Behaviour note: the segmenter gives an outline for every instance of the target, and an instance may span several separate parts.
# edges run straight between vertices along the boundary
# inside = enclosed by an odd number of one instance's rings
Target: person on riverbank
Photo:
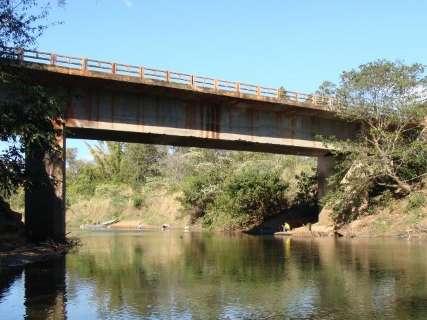
[[[286,222],[283,224],[283,231],[286,232],[290,231],[291,229],[290,225]]]

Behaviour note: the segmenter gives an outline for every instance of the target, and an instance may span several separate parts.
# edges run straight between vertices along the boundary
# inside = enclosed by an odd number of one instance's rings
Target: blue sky
[[[417,62],[427,64],[427,1],[421,0],[298,0],[217,0],[213,1],[179,0],[68,0],[65,7],[52,9],[51,19],[64,21],[48,29],[38,42],[38,48],[41,50],[172,70],[275,87],[282,85],[291,90],[306,92],[314,91],[323,80],[337,81],[340,73],[366,62],[381,58],[402,60],[408,63]],[[70,140],[67,146],[78,147],[82,158],[90,157],[82,141]]]

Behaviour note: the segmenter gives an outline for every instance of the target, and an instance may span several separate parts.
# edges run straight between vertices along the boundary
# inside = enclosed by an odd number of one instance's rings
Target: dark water
[[[392,240],[338,240],[328,239],[312,240],[234,235],[164,232],[129,233],[82,233],[83,247],[63,259],[32,265],[24,269],[0,269],[0,319],[133,319],[384,319],[427,319],[427,243]]]

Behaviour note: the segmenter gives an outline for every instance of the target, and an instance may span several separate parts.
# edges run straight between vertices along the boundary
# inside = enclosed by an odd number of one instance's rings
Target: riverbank
[[[342,236],[351,238],[358,237],[367,237],[371,238],[384,237],[404,238],[408,239],[413,238],[420,238],[427,239],[427,188],[422,189],[414,192],[409,196],[401,199],[392,199],[381,207],[377,207],[372,212],[368,212],[354,220],[348,223],[333,227],[332,225],[328,226],[319,223],[298,228],[293,231],[293,236],[298,237]]]
[[[38,243],[32,243],[23,241],[18,241],[10,242],[4,240],[0,245],[0,268],[5,267],[17,267],[41,261],[44,261],[56,258],[64,255],[73,248],[79,245],[79,239],[68,239],[64,242],[59,242],[49,241]]]

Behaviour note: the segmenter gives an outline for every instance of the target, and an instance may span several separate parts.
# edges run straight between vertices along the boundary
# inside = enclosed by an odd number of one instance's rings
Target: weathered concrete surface
[[[66,125],[70,137],[101,139],[136,142],[181,145],[226,149],[258,151],[315,156],[324,154],[327,150],[323,144],[316,139],[317,135],[329,136],[334,135],[344,139],[351,138],[355,131],[354,126],[330,117],[323,117],[303,110],[297,111],[274,105],[251,103],[246,101],[206,99],[202,97],[185,98],[94,89],[72,89],[70,99],[67,106]]]
[[[25,226],[27,238],[34,241],[41,241],[49,239],[60,241],[65,240],[65,141],[62,130],[59,130],[57,138],[58,146],[63,150],[62,154],[56,155],[50,155],[40,148],[35,148],[26,155],[26,166],[29,173],[34,179],[35,183],[26,190],[25,197]]]
[[[318,157],[317,165],[318,185],[318,197],[320,201],[327,193],[328,191],[328,179],[333,173],[335,163],[333,157],[327,155],[325,156]],[[318,224],[323,227],[327,227],[332,228],[334,224],[333,220],[331,217],[332,210],[328,206],[324,206],[321,211],[319,215],[319,219]]]

